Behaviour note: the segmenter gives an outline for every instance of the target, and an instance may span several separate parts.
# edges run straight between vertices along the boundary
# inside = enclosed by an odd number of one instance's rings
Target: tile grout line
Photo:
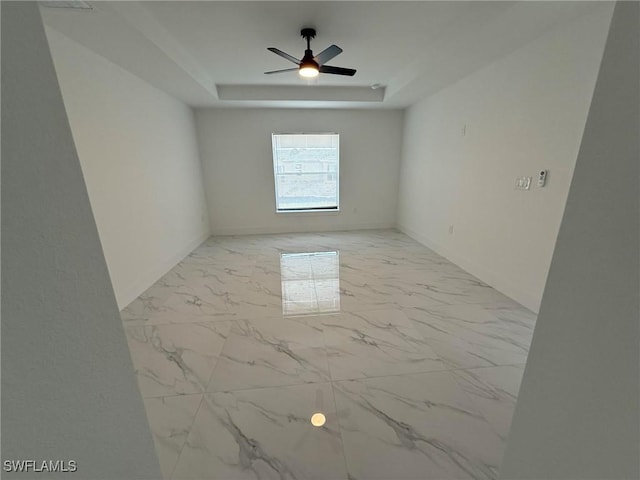
[[[500,459],[500,465],[497,466],[496,475],[496,479],[499,478],[500,470],[506,447],[508,440],[508,433],[507,438],[503,438],[495,427],[493,423],[487,417],[483,411],[477,407],[477,400],[474,400],[468,392],[464,388],[461,383],[461,380],[455,375],[451,375],[458,386],[463,393],[469,401],[476,409],[482,417],[489,428],[500,440],[504,444],[504,448]],[[493,390],[496,389],[491,385],[487,386]],[[482,367],[485,368],[496,368],[494,367]]]
[[[226,346],[232,334],[232,331],[235,326],[239,327],[236,320],[232,320],[228,322],[231,324],[228,331],[225,339],[221,346],[216,358],[216,362],[212,370],[206,385],[203,393],[215,393],[209,391],[210,386],[212,381],[213,381],[214,375],[220,364],[220,360],[223,354],[225,346]]]
[[[205,394],[203,391],[200,402],[196,410],[190,425],[188,429],[187,434],[174,464],[170,475],[167,480],[173,480],[174,478],[175,471],[177,467],[183,452],[185,446],[189,439],[192,430],[195,423],[195,421],[204,401]]]
[[[342,428],[340,421],[338,408],[335,391],[334,382],[330,380],[330,387],[332,394],[336,418],[336,423],[340,437],[341,444],[342,456],[344,461],[346,477],[347,479],[351,478],[349,471],[347,457],[345,447],[345,440],[343,435]]]
[[[322,328],[321,333],[325,350],[329,376],[329,383],[332,395],[336,418],[336,424],[339,432],[342,454],[343,459],[345,468],[346,478],[349,479],[350,477],[346,455],[344,438],[342,430],[342,426],[340,424],[340,420],[338,416],[338,410],[335,391],[333,377],[331,369],[331,364],[329,360],[329,349],[326,340],[324,328]]]

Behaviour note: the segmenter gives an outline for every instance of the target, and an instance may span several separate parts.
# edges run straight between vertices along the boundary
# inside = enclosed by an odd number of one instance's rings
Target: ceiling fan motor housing
[[[316,30],[313,28],[303,28],[301,31],[301,36],[306,39],[308,39],[315,38],[316,34]]]
[[[308,49],[306,51],[305,49],[305,54],[300,63],[300,68],[309,67],[315,68],[317,69],[319,68],[319,64],[314,60],[314,56],[313,55],[312,50]]]
[[[310,47],[310,40],[316,36],[316,30],[312,28],[303,28],[301,31],[301,36],[306,39],[307,43],[307,48],[303,57],[300,63],[300,69],[309,68],[317,70],[319,69],[319,65],[314,59],[313,53]]]

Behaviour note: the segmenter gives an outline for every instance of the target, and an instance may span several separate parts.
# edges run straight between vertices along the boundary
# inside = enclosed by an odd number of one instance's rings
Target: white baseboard
[[[397,225],[397,229],[419,242],[481,280],[515,301],[537,314],[540,306],[541,298],[531,294],[511,279],[506,279],[501,275],[483,265],[471,261],[451,251],[443,245],[435,243],[428,238],[417,232],[403,225]]]
[[[188,243],[181,249],[162,263],[156,268],[143,274],[135,283],[124,289],[119,295],[116,292],[116,298],[120,311],[128,305],[157,281],[190,253],[203,243],[206,239],[210,237],[209,231],[203,233],[193,240]]]
[[[331,228],[325,227],[297,229],[279,226],[245,227],[224,227],[215,229],[213,235],[225,236],[232,235],[294,233],[386,229],[391,229],[395,228],[444,257],[512,299],[538,314],[541,299],[527,292],[513,281],[505,279],[490,269],[471,261],[448,250],[445,246],[435,243],[421,234],[403,225],[394,226],[387,223],[367,224],[353,224],[346,226],[339,225]],[[211,235],[207,232],[202,234],[164,262],[156,269],[145,274],[142,279],[124,290],[117,297],[119,309],[124,308],[201,244]]]
[[[320,225],[316,227],[312,225],[306,224],[300,227],[288,226],[263,226],[241,227],[222,227],[214,228],[212,234],[217,236],[240,235],[265,234],[324,232],[328,232],[360,230],[391,229],[395,228],[394,224],[388,222],[384,223],[371,223],[359,224],[339,225],[328,227],[325,225]]]

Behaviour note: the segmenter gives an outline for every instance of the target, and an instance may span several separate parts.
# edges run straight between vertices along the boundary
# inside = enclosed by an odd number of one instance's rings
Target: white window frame
[[[340,137],[339,133],[333,132],[280,132],[272,134],[272,159],[274,176],[275,202],[276,213],[292,214],[299,213],[326,212],[335,213],[340,212]],[[278,171],[278,167],[276,163],[276,145],[275,138],[278,136],[285,136],[288,135],[298,135],[302,136],[309,135],[329,135],[337,137],[337,147],[336,172],[312,172],[316,174],[335,174],[336,190],[336,207],[326,207],[308,208],[292,209],[288,208],[282,209],[278,209],[278,176],[283,174]]]

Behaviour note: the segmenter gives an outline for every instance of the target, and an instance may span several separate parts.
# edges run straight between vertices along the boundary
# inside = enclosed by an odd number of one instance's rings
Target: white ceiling
[[[155,86],[195,107],[236,106],[404,108],[425,95],[433,93],[516,49],[551,29],[599,7],[598,2],[396,1],[228,1],[90,2],[92,10],[60,8],[41,8],[45,24],[114,62]],[[298,31],[305,26],[317,28],[317,35],[311,46],[316,54],[334,42],[345,51],[327,64],[358,69],[354,77],[322,75],[312,82],[301,79],[295,72],[264,76],[265,71],[295,66],[269,51],[266,47],[276,47],[298,58],[304,54],[305,44]],[[372,84],[380,84],[383,88],[371,89]]]

